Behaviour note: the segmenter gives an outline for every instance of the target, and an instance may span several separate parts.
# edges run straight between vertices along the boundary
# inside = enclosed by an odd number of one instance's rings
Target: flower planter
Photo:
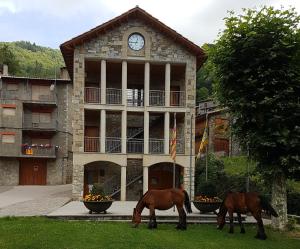
[[[222,202],[222,201],[209,202],[197,201],[193,201],[194,206],[201,212],[206,213],[207,213],[211,212],[216,213],[216,211],[220,206]]]
[[[106,213],[106,211],[112,204],[113,200],[108,200],[104,201],[83,201],[84,204],[86,208],[90,210],[89,212],[90,214],[95,213]]]

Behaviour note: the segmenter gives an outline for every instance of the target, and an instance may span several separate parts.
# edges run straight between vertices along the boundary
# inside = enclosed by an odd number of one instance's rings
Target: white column
[[[127,61],[122,61],[122,104],[126,106],[127,104]]]
[[[106,104],[106,62],[105,60],[101,60],[101,104]]]
[[[165,66],[165,106],[170,106],[170,86],[171,72],[171,68],[170,63],[167,63]]]
[[[148,168],[147,166],[143,166],[143,194],[145,194],[148,190]]]
[[[105,149],[106,133],[106,110],[101,110],[101,114],[100,127],[100,143],[101,143],[100,147],[101,153],[105,153]]]
[[[144,78],[144,97],[145,103],[144,101],[145,105],[143,106],[149,106],[149,98],[150,82],[150,63],[148,62],[145,63]]]
[[[120,200],[122,201],[126,201],[126,166],[121,166],[121,187]]]
[[[149,113],[150,112],[146,111],[144,113],[144,154],[148,154],[149,152]]]
[[[122,150],[121,150],[123,154],[126,154],[127,136],[127,114],[126,110],[124,111],[122,111],[122,115],[121,132],[121,146]]]
[[[169,112],[165,112],[164,119],[164,152],[165,154],[169,154],[169,143],[170,145],[169,139],[170,141],[169,136],[169,128],[170,124],[169,126],[170,120],[170,114]]]

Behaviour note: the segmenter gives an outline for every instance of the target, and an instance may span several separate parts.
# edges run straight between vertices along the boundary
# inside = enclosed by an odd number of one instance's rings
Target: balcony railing
[[[144,90],[142,89],[127,89],[127,105],[130,106],[135,107],[144,106]]]
[[[164,91],[156,90],[150,90],[149,95],[149,105],[152,106],[164,106],[165,104],[165,93]]]
[[[176,153],[179,154],[184,154],[185,152],[185,146],[184,141],[185,143],[184,139],[177,139],[176,142]]]
[[[29,102],[46,103],[56,103],[56,96],[55,92],[50,92],[46,94],[41,94],[33,93],[30,89],[29,91],[25,91],[27,92],[22,96],[24,100],[25,101]]]
[[[56,157],[57,148],[58,147],[47,144],[45,145],[37,145],[31,144],[33,145],[22,145],[21,150],[22,154],[29,157]]]
[[[92,104],[100,104],[101,102],[101,89],[96,87],[85,87],[85,93],[84,97],[85,103]]]
[[[121,138],[115,137],[107,137],[106,140],[106,152],[109,153],[121,153]]]
[[[173,106],[179,106],[181,107],[185,106],[185,95],[184,91],[171,91],[170,94],[170,105]]]
[[[144,139],[137,139],[127,138],[127,153],[143,153],[144,149]]]
[[[84,137],[84,151],[87,152],[100,152],[100,137]]]
[[[149,152],[152,154],[163,154],[164,152],[164,139],[156,139],[150,138],[149,141]]]
[[[122,90],[120,89],[111,88],[107,88],[106,91],[106,103],[109,104],[121,104],[122,102]]]
[[[6,100],[14,100],[19,98],[18,93],[18,91],[9,91],[5,90],[7,91],[2,90],[1,92],[0,90],[0,99],[3,100],[1,99]]]
[[[35,122],[30,119],[26,119],[26,117],[25,116],[23,123],[23,128],[26,129],[37,129],[52,130],[56,130],[57,128],[57,120],[52,119],[51,121],[46,123],[44,122]]]

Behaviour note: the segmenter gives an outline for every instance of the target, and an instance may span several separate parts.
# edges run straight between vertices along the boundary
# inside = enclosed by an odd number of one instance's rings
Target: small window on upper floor
[[[9,144],[15,143],[15,135],[13,134],[2,134],[2,143],[8,143],[6,144],[10,143]]]
[[[3,107],[3,115],[6,116],[15,116],[16,114],[16,108],[7,107]]]
[[[8,84],[7,85],[7,90],[10,91],[14,91],[18,90],[18,84],[10,83]]]

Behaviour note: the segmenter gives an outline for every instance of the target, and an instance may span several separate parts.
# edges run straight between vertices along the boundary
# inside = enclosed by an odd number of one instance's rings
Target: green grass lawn
[[[234,234],[228,234],[228,226],[222,231],[216,230],[216,225],[189,225],[187,231],[177,231],[173,225],[158,224],[158,230],[148,230],[145,224],[141,224],[139,228],[135,229],[128,223],[98,222],[74,221],[63,221],[51,220],[44,218],[2,218],[0,221],[0,249],[38,249],[51,248],[60,249],[67,248],[71,249],[110,248],[116,249],[120,248],[124,249],[128,248],[132,249],[137,248],[141,249],[145,248],[166,249],[185,249],[192,248],[211,249],[225,248],[238,249],[261,249],[266,248],[270,249],[275,248],[285,249],[294,248],[300,248],[300,238],[292,237],[266,228],[268,239],[265,241],[261,241],[254,238],[256,231],[255,226],[246,226],[246,234],[240,234],[237,226]]]

